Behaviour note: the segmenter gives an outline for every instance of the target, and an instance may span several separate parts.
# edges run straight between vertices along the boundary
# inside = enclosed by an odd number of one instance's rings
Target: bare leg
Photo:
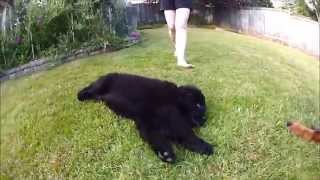
[[[175,51],[175,41],[176,35],[175,24],[175,20],[176,12],[173,10],[165,10],[164,13],[168,28],[169,36],[171,41],[174,48]],[[176,52],[175,55],[176,57]]]
[[[185,52],[187,41],[187,25],[190,13],[190,9],[188,8],[180,8],[176,10],[176,18],[175,22],[176,36],[176,49],[178,65],[180,66],[189,68],[194,66],[192,64],[188,64],[185,58]]]

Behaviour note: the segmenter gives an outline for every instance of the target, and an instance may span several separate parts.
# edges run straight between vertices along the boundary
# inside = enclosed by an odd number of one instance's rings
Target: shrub
[[[124,3],[114,0],[98,0],[94,1],[78,0],[70,0],[44,1],[44,3],[36,3],[35,1],[21,0],[15,1],[16,16],[13,21],[14,27],[8,30],[5,36],[1,35],[1,44],[0,69],[4,70],[43,56],[48,56],[59,53],[68,53],[75,49],[86,47],[102,47],[109,46],[119,48],[123,43],[122,38],[128,34],[125,19]]]

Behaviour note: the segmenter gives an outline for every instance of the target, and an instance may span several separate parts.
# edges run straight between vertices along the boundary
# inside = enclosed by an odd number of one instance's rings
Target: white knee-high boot
[[[193,67],[193,65],[192,64],[188,64],[185,57],[185,52],[187,41],[187,25],[190,12],[190,9],[186,8],[180,8],[176,10],[176,18],[175,22],[176,38],[176,42],[175,40],[176,46],[175,44],[176,49],[177,63],[179,66],[186,67]]]

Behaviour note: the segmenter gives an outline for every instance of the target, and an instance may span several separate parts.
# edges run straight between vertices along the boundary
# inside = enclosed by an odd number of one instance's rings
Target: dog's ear
[[[184,104],[188,103],[186,104],[190,103],[189,101],[191,100],[193,96],[192,92],[189,87],[190,86],[180,86],[178,89],[179,93],[179,97],[178,98],[179,102]]]
[[[180,99],[183,98],[187,101],[194,103],[199,103],[203,105],[205,104],[205,98],[200,89],[199,90],[196,86],[188,85],[184,85],[186,86],[181,86],[179,87],[179,91]]]
[[[184,86],[180,86],[179,88],[179,92],[182,97],[191,97],[193,96],[193,92],[198,91],[198,89],[194,86],[190,85],[186,85]]]
[[[177,96],[179,106],[183,109],[187,111],[188,110],[189,102],[190,104],[189,100],[192,95],[190,91],[189,91],[185,88],[183,87],[185,86],[181,86],[179,87],[178,88],[178,98]]]

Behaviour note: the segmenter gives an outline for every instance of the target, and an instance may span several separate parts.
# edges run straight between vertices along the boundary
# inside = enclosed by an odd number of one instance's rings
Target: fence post
[[[126,7],[126,16],[128,24],[128,26],[127,24],[129,35],[132,32],[137,30],[138,20],[138,11],[137,6],[134,6],[130,3],[128,3]]]

